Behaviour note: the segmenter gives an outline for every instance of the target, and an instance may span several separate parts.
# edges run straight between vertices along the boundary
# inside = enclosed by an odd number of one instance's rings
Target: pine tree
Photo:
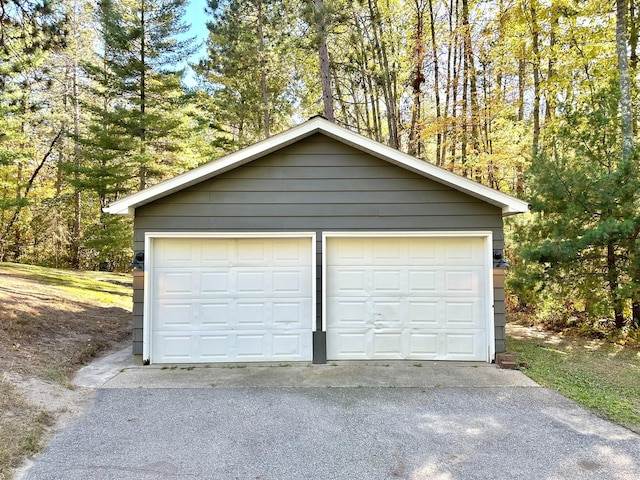
[[[188,27],[182,22],[185,0],[102,0],[96,12],[96,19],[102,40],[101,51],[98,62],[86,64],[85,69],[92,82],[91,92],[93,100],[87,107],[93,119],[82,139],[85,162],[76,168],[76,185],[93,192],[98,197],[100,210],[121,196],[146,187],[195,165],[199,162],[199,156],[187,148],[189,136],[193,135],[193,124],[186,112],[186,97],[181,84],[182,72],[175,67],[196,50],[194,39],[181,40],[177,37],[186,32]],[[95,262],[99,264],[115,259],[120,267],[128,251],[119,254],[109,251],[114,244],[123,247],[127,244],[121,236],[131,234],[122,224],[125,220],[108,219],[100,212],[100,223],[88,234],[90,247],[96,252]]]
[[[520,295],[527,297],[532,289],[540,289],[540,298],[569,298],[568,308],[579,306],[591,318],[611,317],[617,330],[626,325],[625,312],[633,296],[629,261],[638,229],[636,206],[639,200],[640,182],[629,162],[621,161],[622,138],[617,124],[619,91],[614,85],[598,91],[586,98],[581,106],[562,105],[563,116],[555,122],[553,149],[545,150],[534,159],[529,175],[532,206],[536,214],[531,224],[516,232],[517,254],[526,260],[523,264],[517,265],[510,283]]]
[[[209,0],[207,11],[210,19],[207,25],[210,34],[207,41],[208,57],[195,68],[202,78],[207,92],[211,99],[213,113],[224,129],[228,131],[235,144],[244,145],[268,136],[289,126],[295,98],[294,92],[296,85],[296,68],[293,61],[295,48],[291,42],[291,31],[294,21],[288,18],[289,12],[282,0],[255,0],[219,2],[215,0]]]
[[[10,259],[18,261],[24,253],[27,242],[26,236],[30,236],[29,213],[25,208],[30,205],[32,193],[46,163],[50,161],[53,148],[61,137],[61,128],[46,107],[49,102],[48,91],[52,82],[52,74],[47,61],[52,51],[63,48],[66,36],[66,16],[61,4],[54,0],[0,0],[0,233],[0,261]]]

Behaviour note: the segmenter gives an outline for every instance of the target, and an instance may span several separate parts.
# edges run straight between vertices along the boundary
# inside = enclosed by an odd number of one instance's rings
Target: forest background
[[[632,0],[210,0],[202,13],[209,31],[204,47],[188,34],[183,0],[0,0],[0,260],[66,268],[126,270],[131,260],[131,220],[103,213],[102,208],[118,198],[286,129],[318,113],[357,132],[531,203],[532,213],[507,219],[508,303],[514,311],[535,311],[538,318],[556,326],[576,325],[592,332],[637,332],[640,326],[640,191],[637,148],[639,11]],[[185,61],[198,53],[199,59],[186,69]]]

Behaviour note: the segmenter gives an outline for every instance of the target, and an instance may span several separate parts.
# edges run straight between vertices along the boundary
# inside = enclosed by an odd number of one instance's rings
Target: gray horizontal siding
[[[325,192],[339,192],[362,191],[368,192],[381,191],[420,191],[427,190],[456,192],[452,189],[448,191],[446,187],[438,185],[435,181],[431,186],[425,184],[425,179],[416,174],[416,178],[387,178],[347,179],[340,177],[336,178],[333,173],[327,182],[322,179],[300,179],[296,178],[282,179],[274,179],[244,178],[241,183],[223,174],[219,177],[205,182],[198,187],[192,187],[187,191],[211,191],[211,188],[220,189],[216,191],[261,192],[282,192],[287,191],[310,192],[316,191]],[[241,168],[251,168],[249,165]]]
[[[144,250],[144,232],[181,232],[314,231],[318,233],[317,284],[321,289],[321,232],[326,231],[489,231],[493,233],[494,249],[503,249],[503,223],[500,209],[483,201],[321,135],[315,135],[293,145],[137,209],[134,226],[134,247],[136,251]],[[496,315],[496,348],[504,341],[503,286],[496,286],[496,297],[501,303]],[[321,316],[321,291],[318,289],[318,323]],[[135,289],[136,303],[142,302],[142,289]],[[136,325],[143,323],[135,317]]]
[[[226,204],[220,203],[198,204],[189,204],[189,217],[243,217],[247,218],[258,217],[274,217],[278,218],[287,217],[293,218],[302,215],[306,217],[344,217],[395,216],[393,217],[408,216],[420,217],[426,214],[432,216],[458,216],[463,209],[466,216],[478,216],[487,215],[491,217],[495,216],[495,208],[487,204],[475,203],[411,204],[401,204],[399,209],[397,203],[368,203],[364,204],[344,203],[304,203],[304,211],[301,212],[301,204],[289,203],[272,203],[268,197],[262,200],[266,203],[248,204]],[[161,216],[166,217],[178,217],[184,215],[185,204],[162,204],[149,206],[145,211],[145,217]]]
[[[326,202],[328,191],[336,193],[332,200],[332,204],[356,204],[362,201],[364,195],[370,195],[375,193],[377,202],[388,204],[427,204],[436,205],[441,204],[470,203],[469,197],[459,192],[451,190],[389,190],[390,186],[386,184],[386,190],[373,190],[367,181],[366,188],[359,189],[339,190],[306,191],[302,189],[283,191],[242,191],[238,189],[233,189],[234,182],[222,182],[228,185],[229,190],[203,191],[185,191],[160,199],[153,203],[154,208],[163,205],[188,204],[196,205],[205,204],[260,204],[266,202],[274,204],[322,204]],[[335,182],[331,181],[330,185],[335,187]],[[150,209],[152,204],[144,208]]]

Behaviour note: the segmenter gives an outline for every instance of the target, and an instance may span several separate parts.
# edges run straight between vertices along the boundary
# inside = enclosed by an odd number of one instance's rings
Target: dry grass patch
[[[33,398],[39,388],[45,397],[51,388],[67,390],[72,388],[70,380],[77,369],[101,353],[122,347],[131,338],[131,275],[96,272],[80,272],[23,265],[0,263],[0,372],[0,480],[8,479],[12,468],[26,456],[31,455],[40,448],[43,437],[64,411],[58,406],[36,405]]]
[[[23,459],[36,453],[40,450],[44,433],[46,429],[54,424],[54,418],[53,414],[31,404],[24,398],[13,384],[0,380],[0,390],[2,394],[0,398],[0,480],[10,479],[11,470],[19,466]]]

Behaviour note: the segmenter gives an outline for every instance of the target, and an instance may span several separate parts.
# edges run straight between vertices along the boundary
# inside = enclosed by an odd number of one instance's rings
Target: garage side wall
[[[136,209],[134,228],[134,250],[144,251],[145,232],[278,232],[315,231],[317,235],[317,286],[321,289],[322,231],[491,231],[493,235],[493,248],[501,250],[504,244],[502,215],[499,208],[324,136],[317,134],[262,158]],[[504,351],[504,283],[499,276],[494,276],[495,322],[496,353]],[[134,280],[134,354],[142,354],[143,281],[139,278]],[[317,291],[317,327],[321,331],[321,305],[322,293]]]

